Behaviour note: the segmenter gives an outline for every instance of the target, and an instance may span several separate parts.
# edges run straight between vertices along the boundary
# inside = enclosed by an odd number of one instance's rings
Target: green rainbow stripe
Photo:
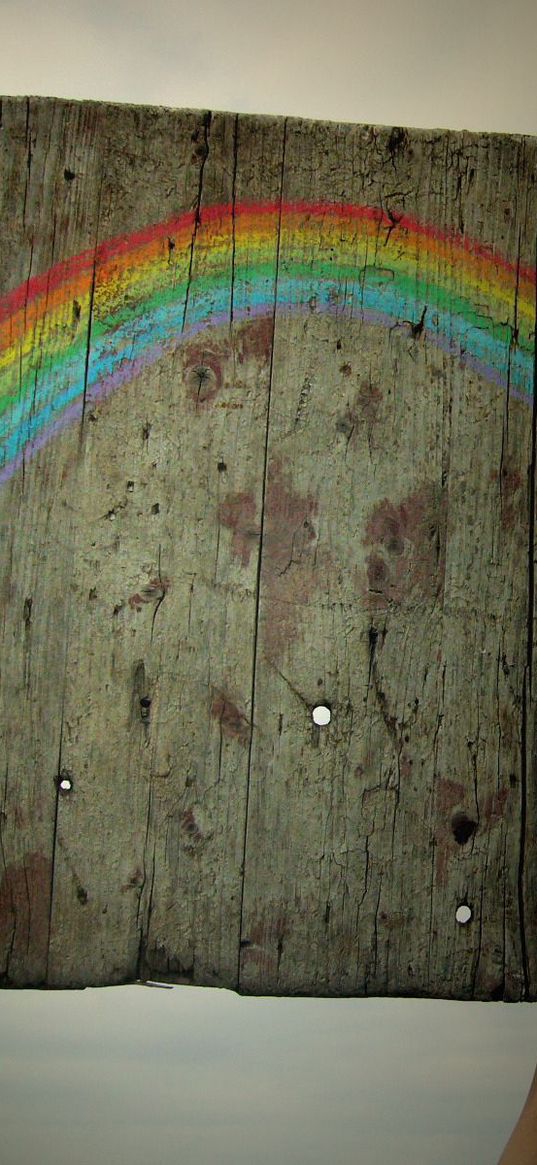
[[[86,403],[107,395],[202,328],[273,314],[275,301],[279,312],[316,311],[386,327],[424,323],[418,334],[523,401],[531,402],[533,391],[536,269],[511,263],[477,241],[403,217],[396,222],[378,208],[341,204],[300,202],[212,206],[101,244],[31,279],[0,299],[0,481],[6,480],[55,434],[81,417]]]

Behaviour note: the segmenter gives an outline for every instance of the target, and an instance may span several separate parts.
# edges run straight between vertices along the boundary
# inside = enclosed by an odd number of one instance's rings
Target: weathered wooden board
[[[535,279],[537,139],[317,123],[300,120],[10,97],[1,103],[0,333],[2,572],[1,721],[4,782],[1,813],[0,972],[4,987],[83,987],[151,979],[226,987],[251,994],[406,995],[489,1000],[537,1000],[537,794],[535,772]],[[329,725],[313,723],[316,704],[330,707]]]

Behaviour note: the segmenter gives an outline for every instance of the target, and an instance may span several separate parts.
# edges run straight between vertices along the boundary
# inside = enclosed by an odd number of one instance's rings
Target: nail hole
[[[457,908],[456,915],[456,920],[461,924],[467,924],[470,920],[472,916],[472,911],[468,905],[461,905]]]
[[[202,364],[189,368],[186,374],[186,382],[194,398],[201,403],[213,397],[220,386],[220,373],[216,371],[211,365]]]
[[[318,705],[313,708],[312,717],[315,724],[325,726],[331,721],[331,713],[330,708],[326,705]]]
[[[160,511],[160,507],[159,503],[156,503],[152,505],[151,510],[152,514],[158,514]]]
[[[458,811],[452,816],[451,825],[453,834],[458,844],[463,845],[473,836],[477,829],[477,824],[473,821],[462,811]]]
[[[133,492],[134,488],[134,482],[130,480],[128,481],[127,482],[127,489],[129,492]]]
[[[222,460],[218,462],[218,466],[217,467],[219,472],[224,472],[227,470],[227,466],[225,462]]]

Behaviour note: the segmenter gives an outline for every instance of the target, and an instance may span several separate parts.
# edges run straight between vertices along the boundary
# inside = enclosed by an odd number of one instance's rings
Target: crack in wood
[[[256,675],[259,633],[261,574],[265,517],[265,501],[267,494],[268,456],[271,414],[270,410],[274,370],[274,356],[280,256],[282,229],[282,217],[287,131],[287,117],[283,121],[279,203],[274,280],[272,327],[272,337],[268,383],[262,495],[256,588],[256,603],[254,627],[253,658],[250,717],[252,728],[249,744],[247,774],[242,866],[242,879],[240,896],[238,960],[237,967],[237,986],[240,986],[241,962],[241,950],[240,941],[243,935],[244,894],[251,771],[254,734],[254,718]]]
[[[203,192],[204,171],[209,153],[209,147],[212,116],[211,111],[207,111],[203,116],[204,150],[200,165],[199,179],[193,229],[191,238],[188,273],[183,316],[182,331],[185,331],[192,280],[192,276],[195,248],[198,231],[201,221],[201,208]]]

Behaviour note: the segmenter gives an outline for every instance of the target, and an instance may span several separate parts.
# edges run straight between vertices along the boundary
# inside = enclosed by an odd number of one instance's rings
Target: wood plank
[[[0,497],[3,536],[2,731],[5,779],[1,829],[4,874],[0,889],[1,984],[8,986],[78,987],[152,979],[222,986],[253,994],[396,995],[512,1000],[537,998],[533,691],[535,519],[535,138],[425,131],[41,99],[6,99],[1,119],[0,331],[3,463]],[[330,724],[314,725],[313,707],[330,707]],[[466,903],[470,922],[455,916]]]
[[[528,405],[434,346],[437,263],[448,280],[448,335],[455,315],[454,297],[467,295],[465,264],[441,254],[421,235],[403,316],[383,326],[368,323],[367,310],[397,276],[397,248],[411,248],[411,222],[430,224],[451,236],[467,223],[468,234],[504,255],[519,270],[533,259],[535,206],[529,180],[535,145],[492,137],[415,133],[395,140],[392,130],[353,130],[340,139],[332,127],[298,123],[287,138],[284,199],[293,204],[307,186],[312,200],[384,207],[389,218],[370,239],[362,302],[345,312],[350,295],[361,289],[335,273],[331,314],[323,313],[314,279],[302,297],[311,311],[297,320],[279,303],[276,317],[274,399],[270,425],[265,539],[262,546],[261,651],[258,660],[243,929],[241,989],[282,993],[425,995],[459,998],[521,998],[527,990],[519,909],[521,770],[520,701],[526,666],[528,498],[525,486],[532,463],[532,415]],[[330,263],[334,239],[324,206],[313,229],[306,209],[284,239],[279,263],[282,281],[298,265]],[[517,328],[517,288],[510,283],[500,317]],[[326,697],[333,719],[325,730],[312,726],[311,709]],[[472,910],[472,924],[464,927],[455,918],[462,902]],[[354,256],[357,269],[364,262],[360,235]],[[488,313],[486,277],[483,273],[482,312]],[[516,199],[516,182],[527,196]]]
[[[39,453],[30,470],[26,457],[0,489],[2,545],[2,585],[1,716],[3,785],[2,824],[3,879],[0,894],[0,940],[2,973],[17,986],[34,986],[46,981],[51,904],[58,762],[61,746],[66,657],[72,605],[69,581],[73,570],[73,531],[76,515],[67,483],[62,479],[67,456],[56,447],[53,457]],[[53,363],[57,337],[46,337],[47,313],[41,323],[26,303],[26,290],[33,278],[91,246],[95,238],[98,190],[97,107],[28,99],[3,102],[0,139],[0,237],[2,290],[24,289],[19,314],[7,313],[7,345],[19,324],[14,363],[2,369],[3,399],[10,401],[1,419],[15,420],[24,379],[34,397],[45,359]],[[87,339],[87,316],[75,316],[70,302],[60,325],[84,351]],[[31,432],[31,400],[21,444],[3,446],[4,457],[27,452],[26,441]],[[74,171],[85,173],[83,182],[65,176]],[[8,442],[18,435],[11,425],[6,434]],[[75,448],[71,433],[67,441]]]

